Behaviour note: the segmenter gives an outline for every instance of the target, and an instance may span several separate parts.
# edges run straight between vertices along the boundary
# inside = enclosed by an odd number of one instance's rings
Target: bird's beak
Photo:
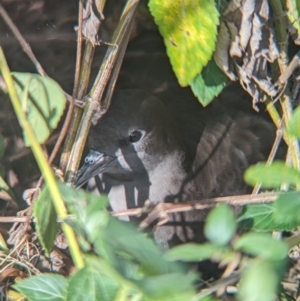
[[[83,185],[89,180],[95,176],[101,173],[102,173],[109,168],[111,164],[116,158],[117,157],[112,157],[107,155],[104,153],[98,151],[92,150],[90,150],[89,154],[85,157],[84,164],[79,170],[76,177],[74,185],[75,187],[79,188]]]

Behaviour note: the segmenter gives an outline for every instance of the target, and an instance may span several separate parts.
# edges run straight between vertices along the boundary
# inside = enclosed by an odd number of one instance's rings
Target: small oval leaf
[[[208,216],[204,228],[204,232],[207,238],[214,244],[222,246],[226,245],[232,238],[235,233],[236,227],[236,220],[233,211],[229,205],[225,204],[221,204],[211,211]]]
[[[229,250],[225,248],[220,248],[220,246],[214,245],[209,243],[201,244],[188,243],[183,245],[175,247],[170,250],[164,255],[167,260],[173,261],[177,260],[190,262],[201,261],[208,259],[213,259],[217,260],[221,258],[223,254],[229,255]]]
[[[216,64],[214,58],[208,62],[208,66],[204,67],[203,71],[194,78],[191,83],[191,87],[194,94],[198,99],[200,103],[204,106],[206,106],[221,92],[227,81],[227,76],[223,72]]]
[[[251,185],[256,185],[254,184],[259,183],[265,188],[279,188],[282,184],[295,185],[300,185],[300,173],[295,169],[291,167],[286,166],[283,161],[273,161],[272,165],[268,166],[264,163],[259,163],[253,166],[249,167],[245,173],[244,178],[247,183]]]
[[[249,263],[249,266],[243,274],[239,287],[239,300],[248,301],[262,301],[260,300],[268,301],[272,301],[276,300],[276,296],[277,288],[279,281],[279,276],[272,263],[269,261],[258,259],[256,259]]]
[[[282,260],[287,256],[288,248],[287,244],[285,242],[273,239],[271,236],[265,233],[257,233],[252,232],[245,234],[241,237],[235,242],[234,247],[236,250],[240,250],[251,255],[257,256],[272,260]]]

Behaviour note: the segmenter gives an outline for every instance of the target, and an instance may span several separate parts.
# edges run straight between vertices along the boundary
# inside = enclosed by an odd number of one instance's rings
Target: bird
[[[261,109],[259,114],[252,109],[250,96],[236,83],[230,83],[223,90],[207,107],[203,108],[190,89],[180,87],[165,52],[164,42],[158,32],[146,30],[129,44],[126,53],[110,108],[91,127],[88,139],[89,153],[85,156],[83,165],[78,172],[74,186],[81,187],[88,182],[87,189],[96,193],[108,195],[111,211],[119,211],[144,206],[146,199],[154,205],[163,202],[177,203],[204,199],[214,197],[249,193],[250,189],[243,180],[243,174],[249,165],[266,159],[275,138],[275,128]],[[173,214],[169,218],[170,224],[155,228],[153,236],[156,242],[164,249],[181,242],[202,240],[202,231],[198,226],[199,222],[205,221],[206,213],[192,211],[181,214]],[[128,218],[128,220],[139,223],[141,218]]]
[[[224,97],[219,97],[207,108],[203,109],[189,90],[183,89],[158,95],[137,89],[120,90],[115,92],[109,110],[91,127],[88,140],[89,151],[75,181],[75,186],[80,187],[95,177],[94,183],[90,189],[97,188],[100,193],[107,193],[112,211],[119,211],[143,206],[146,200],[150,200],[153,205],[163,202],[182,202],[198,200],[211,197],[241,194],[247,192],[249,188],[243,181],[243,173],[249,165],[265,159],[272,145],[275,135],[274,125],[262,116],[243,111],[245,92],[234,93],[231,85],[225,90]],[[156,233],[155,241],[167,248],[166,242],[173,239],[174,231],[167,227],[161,227]],[[176,230],[176,237],[183,241],[193,240],[194,234],[188,234],[184,239],[183,235],[186,231]],[[184,218],[193,222],[200,219],[199,214],[190,213]],[[178,215],[172,218],[174,222],[183,219]]]

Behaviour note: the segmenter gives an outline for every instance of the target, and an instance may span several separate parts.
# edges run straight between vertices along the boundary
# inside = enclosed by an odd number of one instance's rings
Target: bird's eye
[[[129,141],[132,143],[138,142],[141,138],[142,136],[142,132],[137,130],[136,130],[132,132],[129,137]]]

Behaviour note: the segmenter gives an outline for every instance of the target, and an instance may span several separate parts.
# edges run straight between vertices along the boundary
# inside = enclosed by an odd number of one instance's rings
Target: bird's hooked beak
[[[79,170],[76,177],[74,185],[75,187],[79,188],[92,178],[97,175],[104,172],[109,168],[111,164],[116,158],[117,157],[112,157],[107,155],[104,153],[98,151],[92,150],[90,150],[89,154],[85,157],[84,164]]]

